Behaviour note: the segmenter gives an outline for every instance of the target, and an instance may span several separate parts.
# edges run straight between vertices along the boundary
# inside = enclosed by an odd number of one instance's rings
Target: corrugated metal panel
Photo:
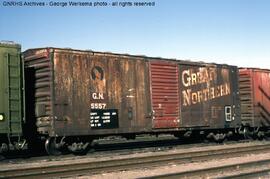
[[[170,63],[166,62],[154,62],[150,62],[151,87],[151,91],[153,115],[153,128],[170,128],[179,126],[179,98],[179,85],[178,72],[178,68],[177,64]]]
[[[34,93],[33,99],[28,99],[28,104],[35,103],[35,117],[37,117],[37,122],[38,130],[47,133],[50,127],[50,123],[52,115],[52,92],[53,94],[52,87],[52,76],[53,72],[52,65],[49,54],[50,54],[48,49],[42,49],[38,50],[29,50],[24,53],[24,60],[26,68],[25,72],[26,76],[26,87]]]
[[[241,110],[241,118],[244,124],[245,123],[249,123],[251,124],[254,119],[254,109],[253,102],[254,104],[253,93],[253,81],[251,73],[251,70],[245,69],[240,69],[239,72],[239,90],[240,94]]]

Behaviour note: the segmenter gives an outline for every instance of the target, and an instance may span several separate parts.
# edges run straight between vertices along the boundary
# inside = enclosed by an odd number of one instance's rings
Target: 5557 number
[[[106,104],[104,103],[91,103],[91,109],[105,109],[106,108]]]

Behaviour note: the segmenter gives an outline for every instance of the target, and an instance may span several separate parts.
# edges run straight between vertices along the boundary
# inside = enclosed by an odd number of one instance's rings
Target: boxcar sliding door
[[[152,114],[153,124],[153,128],[172,128],[179,127],[180,119],[180,111],[179,109],[180,105],[179,100],[180,102],[179,95],[179,81],[178,68],[177,64],[171,62],[157,61],[150,61],[150,66],[151,92]]]

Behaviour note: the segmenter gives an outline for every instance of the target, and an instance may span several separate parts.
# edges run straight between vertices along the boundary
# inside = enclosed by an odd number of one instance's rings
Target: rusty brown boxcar
[[[239,85],[241,104],[241,112],[242,110],[241,116],[243,124],[247,126],[254,127],[266,127],[270,125],[270,70],[251,68],[239,68]]]
[[[219,129],[233,129],[240,125],[240,104],[238,96],[238,69],[234,66],[202,63],[138,56],[68,49],[52,48],[42,48],[38,49],[31,49],[24,52],[24,58],[26,70],[26,86],[34,95],[27,97],[35,110],[34,116],[38,133],[46,137],[46,150],[51,154],[57,153],[59,148],[66,146],[73,152],[85,150],[93,138],[109,135],[120,135],[132,138],[137,134],[144,133],[154,133],[169,132],[178,136],[194,130],[199,130],[211,129],[211,135],[224,133]]]
[[[184,61],[173,61],[155,60],[149,60],[150,68],[151,95],[153,115],[153,128],[209,128],[213,129],[234,127],[240,124],[240,107],[238,93],[238,72],[237,67],[233,66],[215,64],[199,63]]]

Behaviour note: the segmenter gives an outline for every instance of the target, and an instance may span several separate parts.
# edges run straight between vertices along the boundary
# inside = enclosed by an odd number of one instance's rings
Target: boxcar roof
[[[0,46],[3,47],[10,47],[15,48],[13,47],[17,48],[21,48],[21,45],[12,41],[0,41]]]
[[[197,66],[218,66],[229,67],[233,67],[234,65],[223,64],[211,63],[200,61],[183,60],[170,58],[156,57],[151,57],[143,55],[137,55],[125,54],[109,52],[103,52],[88,50],[83,50],[68,48],[63,48],[49,47],[45,47],[43,48],[38,48],[28,49],[25,51],[23,52],[25,53],[29,51],[34,51],[47,49],[51,50],[55,52],[68,53],[87,54],[95,55],[100,56],[120,57],[125,58],[136,58],[144,60],[156,60],[173,61],[179,63],[179,64]]]
[[[250,70],[255,71],[266,72],[270,73],[270,69],[257,68],[251,67],[241,67],[238,69],[243,70]]]

